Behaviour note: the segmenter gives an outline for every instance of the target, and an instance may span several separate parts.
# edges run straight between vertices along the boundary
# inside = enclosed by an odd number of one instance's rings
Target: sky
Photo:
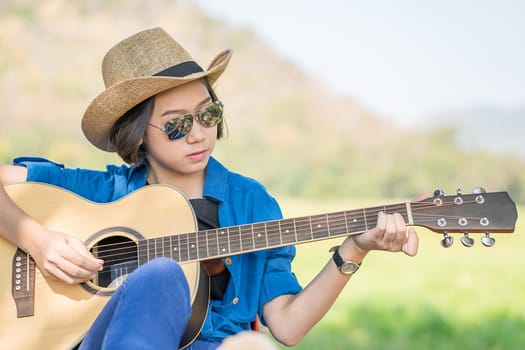
[[[250,28],[279,54],[293,61],[308,73],[315,76],[336,92],[351,97],[371,111],[384,118],[408,125],[442,111],[482,106],[488,106],[505,109],[525,107],[525,1],[517,0],[321,0],[196,0],[210,16],[221,18],[233,26]]]

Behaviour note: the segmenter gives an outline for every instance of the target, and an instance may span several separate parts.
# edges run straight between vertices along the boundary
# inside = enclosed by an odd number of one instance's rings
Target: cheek
[[[206,135],[207,139],[211,140],[214,142],[217,140],[218,126],[214,126],[216,127],[209,128],[205,128]]]
[[[158,130],[148,130],[144,137],[144,143],[146,147],[147,153],[150,155],[157,155],[165,153],[174,152],[171,148],[175,142],[169,140],[165,134]]]

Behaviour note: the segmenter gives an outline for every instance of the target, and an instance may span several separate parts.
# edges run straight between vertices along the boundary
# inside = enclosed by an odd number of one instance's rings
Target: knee
[[[139,270],[142,269],[144,273],[156,279],[179,279],[184,278],[184,273],[179,263],[174,260],[167,258],[157,258],[139,267]]]
[[[130,275],[126,283],[131,284],[138,284],[143,288],[147,288],[151,290],[155,290],[157,295],[164,293],[172,296],[174,295],[178,295],[183,298],[187,296],[189,301],[189,286],[183,270],[179,263],[174,260],[166,258],[157,258],[141,266]]]

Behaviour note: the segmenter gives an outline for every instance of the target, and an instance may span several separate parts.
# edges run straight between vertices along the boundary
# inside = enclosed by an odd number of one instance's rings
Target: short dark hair
[[[117,120],[113,126],[111,132],[110,141],[112,147],[121,158],[125,162],[129,164],[140,164],[144,162],[146,158],[147,151],[142,142],[147,126],[152,114],[155,99],[154,95],[134,107]],[[218,99],[213,89],[206,78],[204,80],[212,101],[217,101]],[[224,135],[224,120],[217,125],[217,139],[221,139]]]

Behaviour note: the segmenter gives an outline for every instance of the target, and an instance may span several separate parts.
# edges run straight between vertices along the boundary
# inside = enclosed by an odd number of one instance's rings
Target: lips
[[[207,154],[207,152],[206,150],[202,150],[200,151],[194,152],[187,155],[188,158],[194,160],[200,160],[204,158]]]

